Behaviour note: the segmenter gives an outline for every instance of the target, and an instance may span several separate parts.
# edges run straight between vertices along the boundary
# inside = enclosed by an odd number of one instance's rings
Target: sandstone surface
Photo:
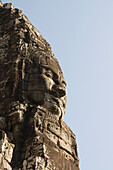
[[[68,126],[64,122],[64,117],[67,98],[66,97],[66,85],[61,68],[56,58],[53,53],[49,44],[42,36],[38,30],[33,26],[21,10],[14,8],[11,3],[3,4],[0,1],[0,168],[8,170],[73,170],[79,170],[79,160],[77,150],[76,137]]]

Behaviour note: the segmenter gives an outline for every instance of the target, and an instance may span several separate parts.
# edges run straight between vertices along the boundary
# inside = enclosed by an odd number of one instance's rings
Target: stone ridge
[[[0,70],[1,74],[0,79],[0,169],[12,170],[79,170],[79,160],[77,150],[76,137],[68,126],[64,122],[64,118],[66,103],[66,85],[61,68],[56,58],[53,53],[49,44],[29,21],[22,11],[13,7],[12,3],[2,4],[0,1]]]

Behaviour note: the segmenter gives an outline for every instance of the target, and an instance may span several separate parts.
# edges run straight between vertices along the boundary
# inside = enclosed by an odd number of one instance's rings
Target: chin
[[[43,107],[49,112],[58,116],[59,118],[61,116],[62,112],[59,106],[55,103],[51,101],[52,102],[48,101],[45,101],[43,105],[41,106]]]
[[[55,104],[53,104],[52,110],[54,111],[51,113],[58,115],[60,118],[61,114],[61,109],[59,108],[60,107]]]

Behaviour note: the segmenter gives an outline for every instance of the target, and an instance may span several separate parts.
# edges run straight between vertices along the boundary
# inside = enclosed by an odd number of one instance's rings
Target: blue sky
[[[22,9],[32,23],[41,33],[51,45],[54,53],[61,65],[67,84],[67,96],[68,100],[65,118],[65,121],[70,127],[76,135],[77,139],[80,162],[80,170],[113,170],[113,165],[112,161],[113,157],[113,125],[113,1],[111,0],[48,0],[12,0],[8,1],[2,0],[2,2],[12,2],[15,7]]]

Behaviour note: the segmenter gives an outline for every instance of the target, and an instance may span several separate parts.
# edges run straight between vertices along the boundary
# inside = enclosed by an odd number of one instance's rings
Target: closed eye
[[[50,78],[52,78],[52,74],[48,72],[46,72],[45,75]]]

